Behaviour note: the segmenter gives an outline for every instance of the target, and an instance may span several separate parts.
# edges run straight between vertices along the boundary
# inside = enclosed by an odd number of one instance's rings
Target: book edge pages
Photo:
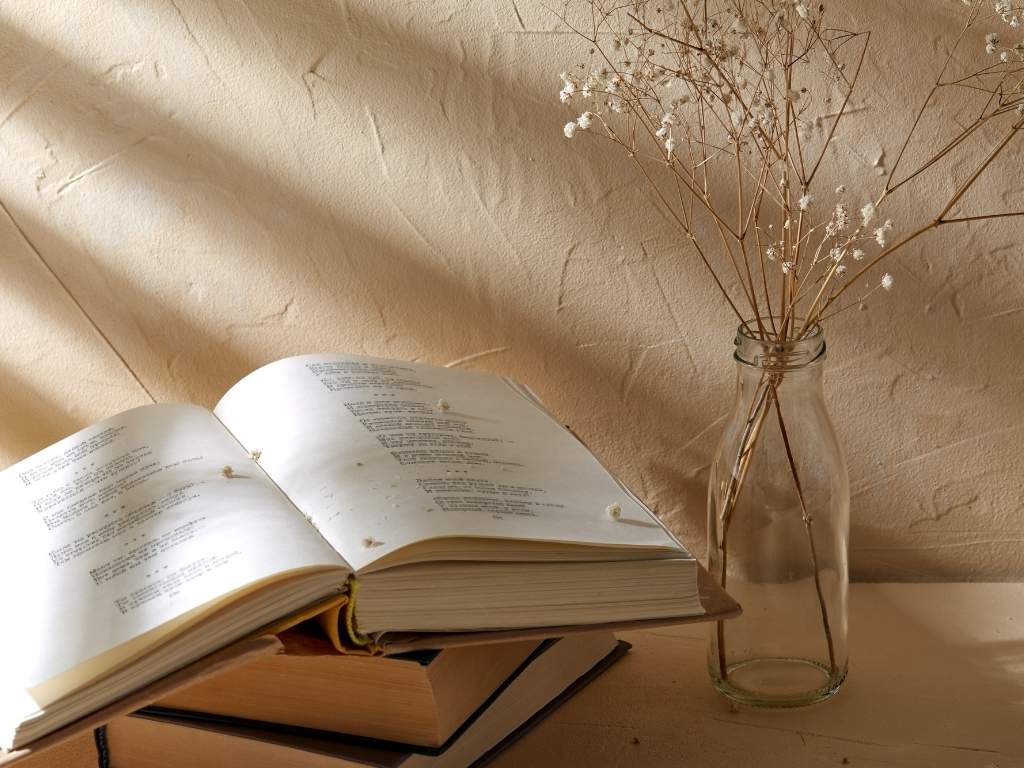
[[[586,632],[607,631],[625,631],[681,624],[726,620],[739,616],[743,609],[710,576],[704,567],[697,561],[699,597],[705,612],[697,615],[636,620],[603,624],[589,624],[509,630],[499,630],[476,632],[436,633],[396,633],[390,636],[386,634],[377,641],[377,647],[386,655],[419,650],[506,642],[522,639],[542,639]]]
[[[102,725],[119,716],[127,714],[152,703],[180,689],[221,673],[229,669],[246,664],[257,658],[279,653],[284,649],[281,643],[274,635],[265,635],[238,642],[205,657],[149,685],[142,689],[25,746],[8,752],[0,749],[0,766],[7,767]]]

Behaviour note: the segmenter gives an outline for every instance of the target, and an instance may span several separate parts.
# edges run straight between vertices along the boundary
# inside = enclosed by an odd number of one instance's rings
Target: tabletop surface
[[[850,606],[850,674],[840,693],[822,705],[789,711],[734,710],[711,687],[705,668],[706,626],[696,624],[621,634],[634,648],[632,652],[497,758],[493,768],[662,766],[711,768],[755,765],[759,768],[807,766],[900,766],[930,768],[1024,768],[1024,584],[858,584],[852,586]],[[96,763],[91,738],[82,738],[20,764],[25,768],[92,768]]]

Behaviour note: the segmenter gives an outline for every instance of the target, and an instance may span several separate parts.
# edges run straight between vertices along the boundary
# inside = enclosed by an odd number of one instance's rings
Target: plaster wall
[[[0,200],[0,304],[4,308],[0,352],[0,465],[8,464],[95,420],[146,402],[146,395],[64,292],[62,282],[157,399],[211,404],[243,374],[278,357],[310,351],[347,351],[499,371],[528,382],[698,553],[703,553],[706,466],[733,394],[732,318],[624,159],[561,133],[569,114],[558,101],[559,71],[586,53],[534,0],[294,0],[136,0],[118,3],[10,0],[0,8]],[[1024,298],[1018,224],[1007,219],[923,238],[890,266],[898,289],[830,329],[829,402],[847,452],[853,488],[851,570],[860,579],[934,580],[1024,577],[1024,357]],[[831,171],[844,183],[874,184],[940,54],[957,3],[904,4],[872,0],[848,4],[850,16],[876,31],[854,117],[842,131]],[[1021,202],[1019,148],[1011,164],[992,173],[971,205],[1004,210]],[[889,212],[896,221],[918,219],[967,172],[955,167]]]

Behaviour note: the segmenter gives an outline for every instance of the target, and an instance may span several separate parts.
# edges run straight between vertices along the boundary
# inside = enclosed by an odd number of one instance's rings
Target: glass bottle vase
[[[846,465],[824,399],[822,383],[826,344],[820,327],[811,327],[798,341],[763,340],[750,324],[741,325],[735,340],[736,399],[710,469],[708,504],[708,571],[744,607],[740,618],[712,624],[708,660],[710,675],[717,689],[737,703],[773,707],[802,706],[826,699],[838,690],[847,673],[847,626],[849,487]]]

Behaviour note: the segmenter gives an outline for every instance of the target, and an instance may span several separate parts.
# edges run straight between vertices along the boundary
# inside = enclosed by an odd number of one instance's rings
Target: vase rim
[[[826,352],[826,346],[823,331],[819,323],[814,323],[801,338],[781,341],[757,336],[751,327],[752,323],[748,321],[739,325],[734,342],[735,346],[734,357],[737,362],[745,366],[772,371],[792,371],[804,369],[823,360]],[[802,318],[793,318],[798,324],[802,323]]]
[[[747,319],[740,323],[737,329],[737,334],[756,342],[775,345],[786,345],[805,341],[823,336],[823,328],[817,321],[811,325],[807,333],[799,339],[782,341],[762,338],[754,334],[757,324],[756,320]],[[806,319],[798,316],[789,319],[797,326],[801,326]],[[770,318],[762,318],[762,325],[773,320],[781,323],[782,318],[777,315]]]

